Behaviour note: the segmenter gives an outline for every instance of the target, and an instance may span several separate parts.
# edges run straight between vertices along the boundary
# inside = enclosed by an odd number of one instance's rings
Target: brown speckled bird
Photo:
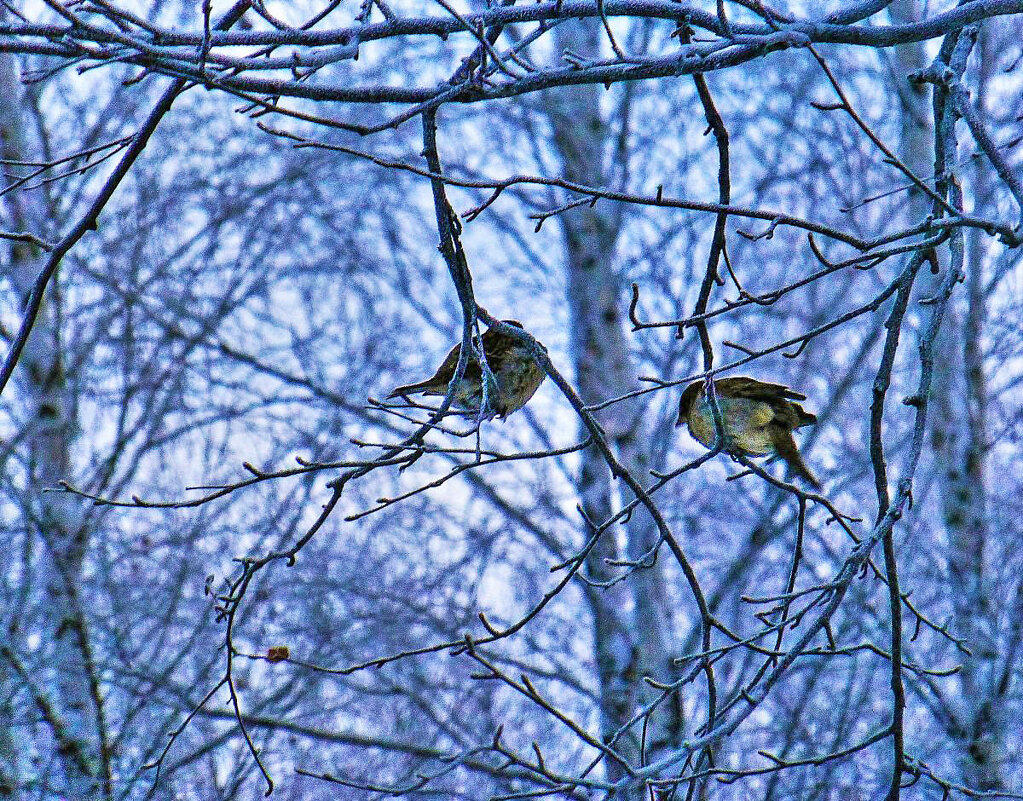
[[[806,396],[779,384],[763,382],[749,377],[737,376],[715,380],[714,384],[725,436],[724,448],[727,452],[748,456],[775,454],[786,462],[791,473],[800,476],[816,488],[821,486],[803,460],[793,437],[793,430],[816,422],[817,418],[794,401],[806,400]],[[713,414],[705,394],[704,381],[696,381],[685,388],[680,399],[677,426],[686,423],[692,436],[707,448],[713,447],[716,435]]]
[[[523,407],[537,390],[546,376],[526,346],[510,336],[489,329],[482,334],[482,344],[488,365],[496,381],[496,393],[491,392],[490,405],[497,417],[504,418]],[[416,393],[431,396],[444,396],[455,373],[460,353],[460,344],[456,344],[449,352],[434,375],[424,381],[395,388],[387,397],[391,398]],[[471,412],[478,412],[482,399],[482,372],[478,360],[473,356],[467,365],[462,379],[456,388],[453,398],[454,404]],[[522,324],[514,320],[502,320],[506,324],[521,328]]]

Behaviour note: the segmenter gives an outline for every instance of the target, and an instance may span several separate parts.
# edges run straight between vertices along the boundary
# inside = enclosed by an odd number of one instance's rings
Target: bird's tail
[[[786,435],[779,437],[775,443],[778,456],[784,460],[792,474],[798,475],[817,489],[821,490],[821,485],[805,463],[796,445],[791,432],[786,432]]]
[[[438,394],[438,388],[436,384],[430,380],[426,380],[418,383],[400,386],[391,391],[385,398],[390,399],[400,396],[421,392],[425,394]],[[439,394],[443,394],[446,390],[446,386],[439,388]]]

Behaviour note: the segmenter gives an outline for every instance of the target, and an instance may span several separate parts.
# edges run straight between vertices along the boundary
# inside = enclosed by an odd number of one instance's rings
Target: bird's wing
[[[765,382],[745,376],[736,376],[720,379],[715,382],[721,393],[725,395],[769,402],[785,399],[806,400],[805,395],[780,384]]]
[[[428,380],[432,383],[437,382],[442,382],[446,385],[454,376],[460,355],[460,344],[456,344],[449,352],[433,376]]]
[[[501,334],[493,329],[489,329],[482,334],[482,346],[488,364],[492,372],[496,373],[500,371],[504,363],[510,354],[510,346],[515,343],[507,335]],[[512,321],[502,321],[512,325]]]
[[[503,372],[506,366],[511,362],[513,371],[517,362],[521,361],[524,355],[524,350],[520,343],[512,337],[492,329],[489,329],[482,334],[482,343],[487,362],[492,371],[496,375]],[[522,329],[520,324],[512,320],[505,320],[502,322]],[[469,366],[478,371],[474,374],[478,379],[481,374],[475,361]],[[541,343],[541,348],[546,351]]]
[[[387,398],[414,392],[424,392],[435,391],[439,389],[443,391],[454,375],[460,352],[460,345],[455,345],[449,352],[434,374],[429,378],[423,381],[397,387],[389,394]],[[467,367],[466,374],[472,366],[471,362]]]
[[[817,417],[812,413],[805,410],[796,400],[807,400],[805,395],[780,384],[770,383],[742,376],[722,379],[716,382],[722,394],[759,401],[769,405],[773,412],[773,418],[784,424],[791,429],[795,429],[818,422]]]

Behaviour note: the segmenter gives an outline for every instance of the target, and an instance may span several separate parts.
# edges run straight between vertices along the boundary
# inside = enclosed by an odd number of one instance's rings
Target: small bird
[[[536,362],[527,346],[512,337],[489,328],[482,335],[482,345],[487,363],[496,381],[496,392],[492,389],[488,398],[490,406],[498,417],[505,418],[525,405],[543,382],[546,375]],[[455,374],[460,352],[460,344],[455,344],[433,376],[421,382],[397,387],[386,397],[391,398],[416,393],[437,396],[444,396]],[[483,386],[481,365],[474,355],[468,362],[461,381],[455,388],[453,399],[455,405],[472,412],[477,412],[482,402]],[[502,320],[508,325],[523,328],[522,324],[514,320]]]
[[[803,460],[793,437],[793,430],[816,422],[817,418],[794,401],[806,400],[806,396],[779,384],[763,382],[749,377],[737,376],[715,380],[714,384],[725,437],[724,449],[730,453],[748,456],[761,456],[773,453],[786,462],[791,473],[800,476],[816,488],[821,486]],[[692,436],[707,448],[713,447],[716,436],[714,417],[706,396],[704,381],[697,381],[686,387],[681,396],[676,427],[686,423]]]

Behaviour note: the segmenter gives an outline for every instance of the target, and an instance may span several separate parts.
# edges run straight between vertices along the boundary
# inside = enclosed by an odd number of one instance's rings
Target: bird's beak
[[[686,414],[687,410],[683,407],[683,403],[680,399],[679,405],[679,409],[677,418],[675,423],[675,427],[681,427],[684,423],[687,415]]]

